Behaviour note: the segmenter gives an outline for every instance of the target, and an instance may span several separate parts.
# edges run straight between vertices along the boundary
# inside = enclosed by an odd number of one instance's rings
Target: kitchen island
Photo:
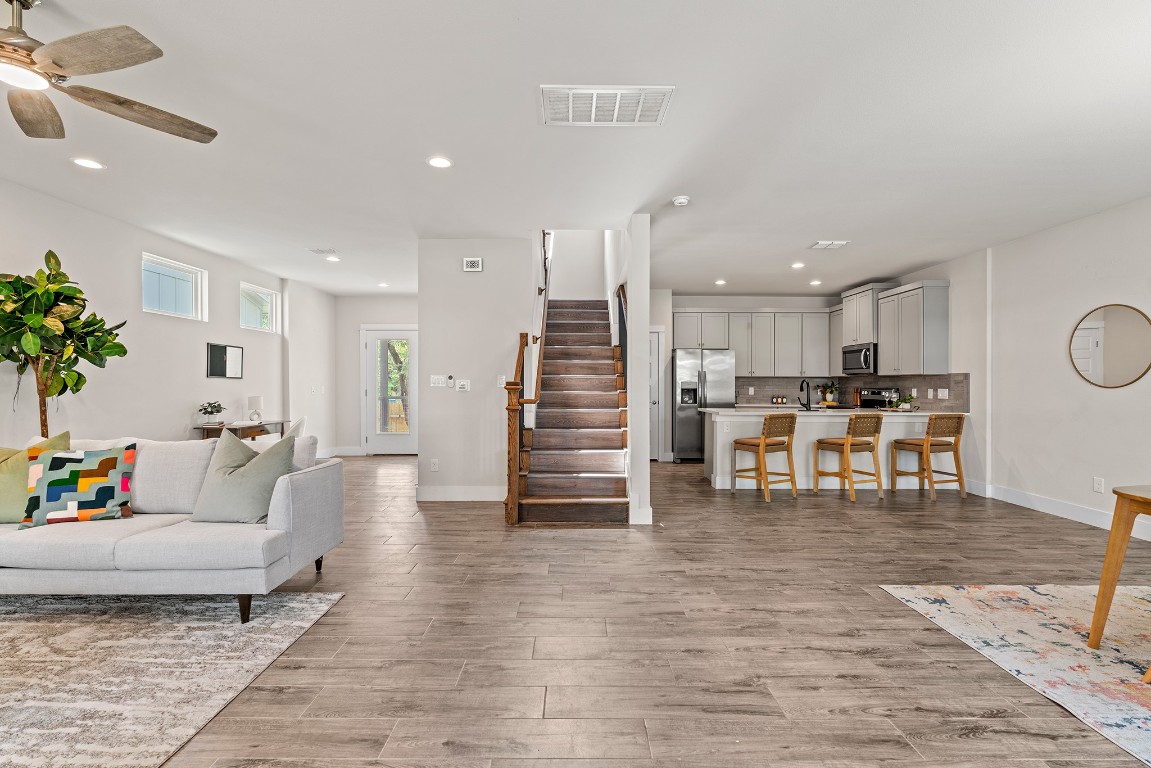
[[[759,438],[765,413],[798,412],[794,443],[797,485],[802,489],[812,489],[813,467],[812,447],[816,439],[827,437],[844,437],[849,416],[854,413],[874,413],[874,410],[833,409],[805,411],[794,407],[753,406],[740,405],[733,407],[700,409],[704,416],[704,474],[714,488],[730,490],[732,441],[738,438]],[[884,486],[888,487],[890,474],[889,461],[891,439],[923,438],[930,413],[921,411],[885,412],[880,442],[880,457]],[[767,455],[768,470],[786,472],[786,458],[779,453]],[[899,469],[912,470],[916,468],[915,455],[901,451]],[[857,453],[852,457],[857,467],[871,472],[871,455]],[[836,455],[825,452],[821,458],[823,469],[834,470],[838,465]],[[937,455],[936,470],[953,471],[950,458]],[[898,488],[919,488],[918,480],[913,477],[901,477]],[[822,478],[820,489],[838,489],[838,481],[834,478]],[[755,480],[740,478],[736,489],[755,489]],[[740,467],[752,465],[752,454],[743,453],[740,457]],[[787,485],[773,486],[774,493],[786,493]],[[875,488],[866,484],[862,489]]]

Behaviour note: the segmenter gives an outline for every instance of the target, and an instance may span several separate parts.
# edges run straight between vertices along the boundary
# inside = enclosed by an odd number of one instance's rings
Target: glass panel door
[[[416,331],[379,331],[364,331],[365,407],[365,449],[369,454],[392,453],[416,453],[416,351]]]

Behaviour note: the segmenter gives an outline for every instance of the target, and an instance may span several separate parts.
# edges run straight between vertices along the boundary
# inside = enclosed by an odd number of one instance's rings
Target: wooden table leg
[[[1128,499],[1120,497],[1117,501],[1103,566],[1090,635],[1087,646],[1094,649],[1099,648],[1134,523],[1139,513]]]

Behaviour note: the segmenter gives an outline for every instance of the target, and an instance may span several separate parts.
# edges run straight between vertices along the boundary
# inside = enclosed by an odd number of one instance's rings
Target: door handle
[[[699,397],[700,407],[707,407],[706,398],[706,372],[701,371],[697,378],[699,387]]]

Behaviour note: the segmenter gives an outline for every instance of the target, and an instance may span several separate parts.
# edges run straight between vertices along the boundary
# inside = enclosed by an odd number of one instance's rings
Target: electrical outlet
[[[446,376],[442,375],[430,375],[430,387],[443,387],[447,386]]]
[[[749,386],[748,391],[749,396],[754,395],[755,393],[755,387],[750,387]]]
[[[1093,491],[1100,494],[1105,493],[1105,486],[1104,479],[1100,477],[1093,477]]]
[[[456,386],[457,391],[463,392],[470,391],[470,380],[458,380]]]
[[[938,399],[949,399],[949,389],[941,388],[937,389],[937,393]]]
[[[439,463],[439,459],[430,459],[430,471],[434,472],[438,472],[440,468]]]
[[[928,389],[927,392],[927,399],[934,399],[935,394],[934,393],[934,389]]]
[[[723,432],[728,433],[730,432],[730,423],[725,422],[723,428]]]
[[[918,393],[917,388],[912,388],[910,391],[911,396],[916,397],[918,397]]]
[[[318,393],[318,387],[313,385],[311,388],[311,394],[313,395],[317,395]]]
[[[503,375],[498,377],[498,385],[501,389],[506,385],[507,377]]]
[[[914,434],[924,434],[925,430],[925,424],[920,422],[914,424]]]

